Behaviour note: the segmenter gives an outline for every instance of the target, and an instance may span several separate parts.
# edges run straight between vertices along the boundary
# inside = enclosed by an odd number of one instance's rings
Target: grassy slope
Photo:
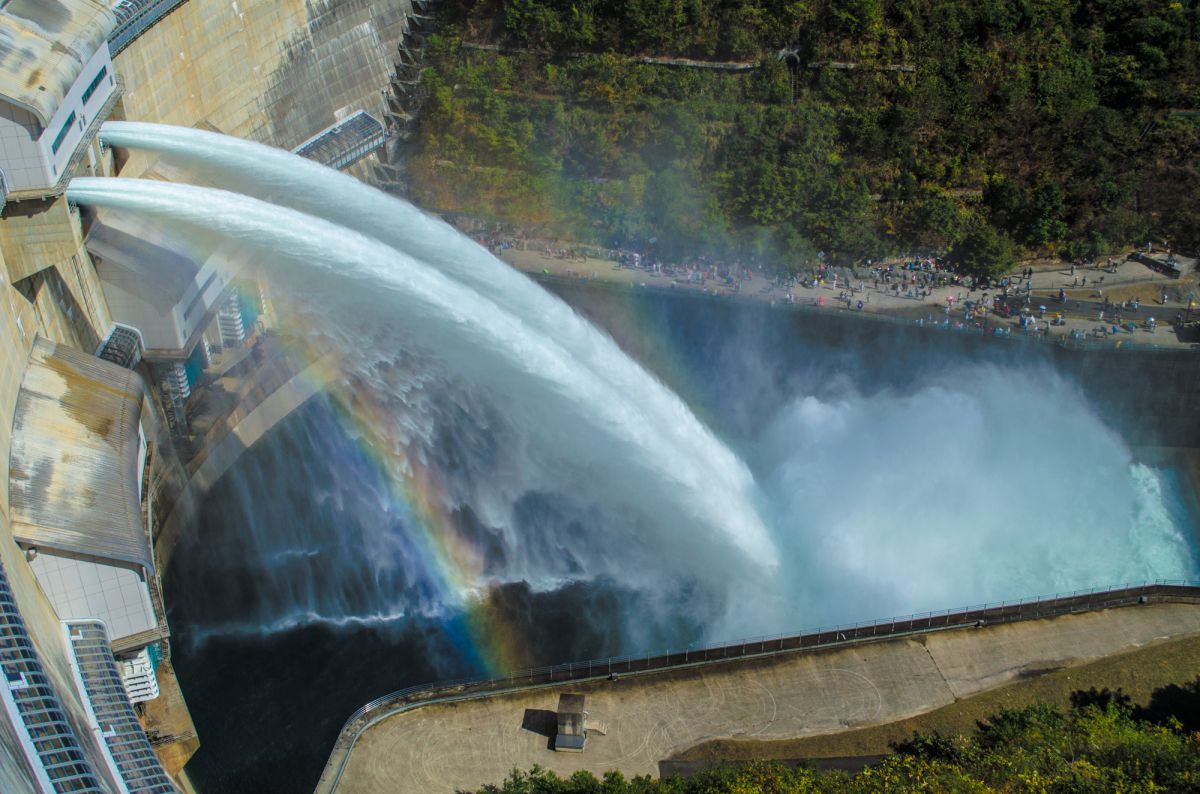
[[[1098,688],[1121,689],[1137,703],[1146,703],[1155,689],[1173,683],[1194,679],[1200,671],[1200,636],[1143,648],[1084,665],[1067,668],[1035,678],[1016,682],[996,690],[965,699],[925,714],[891,723],[835,734],[792,740],[770,741],[722,740],[703,743],[676,756],[676,760],[720,761],[725,760],[814,758],[882,754],[890,751],[890,743],[909,739],[914,732],[949,735],[972,733],[977,723],[1001,711],[1041,703],[1067,707],[1071,693],[1079,689]]]

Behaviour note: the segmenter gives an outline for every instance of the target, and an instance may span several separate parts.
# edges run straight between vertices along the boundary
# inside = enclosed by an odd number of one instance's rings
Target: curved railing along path
[[[766,636],[699,648],[668,651],[658,655],[623,656],[528,669],[503,678],[479,678],[436,682],[409,687],[378,698],[357,709],[343,725],[315,791],[321,794],[335,792],[356,740],[370,727],[391,716],[427,705],[489,697],[505,693],[560,685],[566,682],[603,679],[616,675],[644,674],[739,659],[819,649],[974,626],[1002,624],[1133,605],[1177,601],[1200,603],[1200,581],[1157,580],[1140,584],[1130,584],[945,610],[843,625],[794,634]]]

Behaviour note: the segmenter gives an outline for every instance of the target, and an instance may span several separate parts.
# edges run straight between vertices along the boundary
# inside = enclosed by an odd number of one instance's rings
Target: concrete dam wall
[[[115,64],[119,84],[112,117],[212,128],[289,149],[352,113],[363,109],[381,120],[386,117],[384,92],[395,69],[397,43],[404,39],[411,0],[189,0],[167,14],[120,53]],[[13,417],[36,337],[40,336],[90,354],[113,320],[85,244],[81,216],[61,194],[6,202],[0,215],[0,484],[0,564],[29,634],[71,718],[82,722],[84,710],[71,676],[61,623],[19,547],[12,541],[9,496],[9,462],[14,433]],[[114,158],[93,139],[81,145],[75,175],[112,175]],[[25,782],[8,774],[19,769],[0,745],[0,790],[27,791]],[[139,176],[154,163],[148,158],[134,157],[125,165],[124,176]],[[90,743],[90,730],[78,731]],[[356,166],[365,172],[370,160]]]
[[[332,125],[362,110],[383,121],[390,117],[386,91],[403,61],[397,49],[408,39],[413,0],[188,0],[169,12],[120,51],[114,59],[125,93],[114,117],[208,129],[291,150]],[[165,524],[157,544],[160,557],[167,558],[176,538],[179,521],[167,521],[173,506],[186,497],[184,483],[178,477],[161,479],[155,503]],[[121,176],[138,177],[155,168],[156,155],[132,151],[120,170]],[[381,161],[377,152],[346,170],[370,182],[373,166]]]
[[[114,59],[125,86],[123,105],[125,119],[205,128],[289,149],[355,112],[363,109],[382,121],[386,116],[384,91],[395,69],[397,48],[408,28],[408,17],[413,11],[411,0],[189,0],[136,39]],[[149,164],[132,159],[123,174],[137,177]]]

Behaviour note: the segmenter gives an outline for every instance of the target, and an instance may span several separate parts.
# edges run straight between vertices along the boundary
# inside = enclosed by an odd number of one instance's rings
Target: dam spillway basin
[[[371,698],[416,683],[647,651],[1155,578],[1195,578],[1196,554],[1185,453],[1197,437],[1185,395],[1193,388],[1189,353],[1089,353],[722,301],[586,285],[557,285],[562,296],[674,392],[750,476],[748,493],[717,477],[701,481],[713,495],[744,500],[768,531],[723,537],[684,518],[694,482],[670,465],[670,448],[652,448],[654,462],[630,457],[638,445],[601,447],[585,416],[575,425],[536,390],[482,388],[462,373],[430,375],[431,350],[381,352],[349,387],[315,397],[269,432],[215,485],[175,555],[165,581],[175,638],[173,659],[204,743],[188,771],[201,790],[299,791],[312,789],[344,718]],[[660,446],[684,431],[675,426],[646,442]],[[548,428],[529,428],[542,411]]]

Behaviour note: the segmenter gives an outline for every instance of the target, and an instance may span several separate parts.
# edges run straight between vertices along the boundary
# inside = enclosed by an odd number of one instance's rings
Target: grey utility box
[[[586,738],[584,696],[577,694],[561,694],[557,712],[557,731],[554,747],[557,752],[583,752]]]

